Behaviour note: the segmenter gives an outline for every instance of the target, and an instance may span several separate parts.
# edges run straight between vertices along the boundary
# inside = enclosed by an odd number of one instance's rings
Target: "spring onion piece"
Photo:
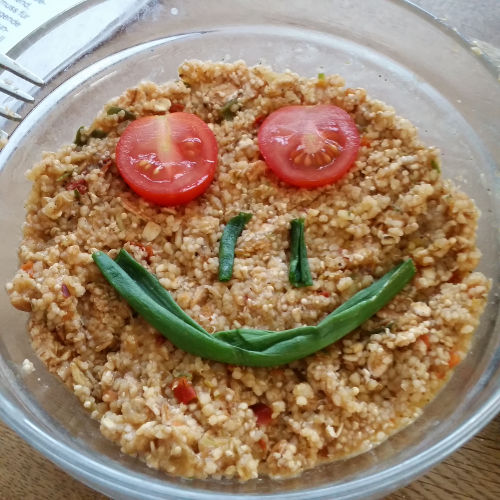
[[[74,143],[78,146],[84,146],[87,142],[88,139],[83,132],[86,128],[84,126],[80,126],[77,131],[75,136]]]
[[[304,219],[294,219],[291,223],[290,233],[291,243],[289,271],[289,281],[293,286],[298,287],[312,286],[313,284],[307,257],[307,251],[305,243],[304,228]]]
[[[193,327],[208,335],[206,331],[188,315],[182,309],[174,300],[170,294],[160,283],[156,277],[145,269],[134,259],[123,248],[118,255],[114,262],[119,266],[127,273],[129,277],[136,281],[148,295],[183,321]]]
[[[107,115],[112,115],[120,113],[122,111],[124,111],[124,118],[127,120],[135,120],[137,116],[133,113],[123,108],[116,106],[112,106],[107,109]]]
[[[104,131],[100,129],[95,129],[90,133],[90,137],[95,138],[100,138],[100,139],[104,138],[108,135],[107,132]]]
[[[441,169],[439,164],[435,159],[431,159],[430,163],[431,167],[439,173],[441,173]]]
[[[237,110],[241,107],[237,98],[235,98],[228,101],[222,106],[220,110],[220,114],[223,120],[226,120],[230,121],[235,117]]]
[[[305,326],[277,332],[265,330],[239,329],[218,332],[212,335],[208,333],[182,310],[154,276],[145,269],[122,249],[115,261],[102,252],[96,252],[91,256],[107,280],[129,304],[140,315],[180,349],[203,358],[236,365],[269,367],[285,364],[310,355],[326,347],[351,332],[388,303],[402,290],[415,274],[415,266],[411,259],[402,262],[373,284],[359,292],[331,313],[316,326]]]
[[[223,232],[219,248],[219,281],[227,281],[231,279],[233,270],[236,241],[241,234],[245,226],[252,216],[252,214],[240,212],[238,215],[229,220]]]
[[[56,179],[57,182],[63,181],[63,180],[67,179],[72,176],[73,172],[73,169],[72,169],[65,172]]]

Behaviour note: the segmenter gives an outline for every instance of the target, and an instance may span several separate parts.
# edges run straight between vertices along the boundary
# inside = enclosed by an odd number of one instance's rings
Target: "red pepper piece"
[[[268,425],[272,420],[272,411],[270,407],[263,403],[260,402],[250,406],[256,417],[257,421],[257,425]]]
[[[187,404],[196,399],[197,399],[196,393],[190,382],[188,381],[186,377],[180,377],[173,382],[172,389],[175,397],[179,403]]]
[[[183,112],[185,108],[185,106],[179,103],[172,103],[169,110],[170,113],[179,112]]]
[[[88,192],[88,185],[86,180],[84,179],[79,179],[81,180],[72,181],[66,184],[65,188],[70,191],[72,191],[77,190],[81,196]]]

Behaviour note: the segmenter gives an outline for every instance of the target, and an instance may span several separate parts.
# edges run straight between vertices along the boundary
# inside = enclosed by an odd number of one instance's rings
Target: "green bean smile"
[[[303,326],[278,332],[274,331],[242,328],[217,332],[211,335],[182,310],[153,274],[149,273],[122,248],[115,261],[103,252],[96,252],[91,256],[107,280],[135,311],[177,347],[192,354],[215,361],[237,365],[269,367],[286,364],[310,355],[326,347],[351,332],[388,303],[402,290],[415,274],[415,266],[411,259],[405,260],[368,287],[356,294],[332,312],[315,326]]]

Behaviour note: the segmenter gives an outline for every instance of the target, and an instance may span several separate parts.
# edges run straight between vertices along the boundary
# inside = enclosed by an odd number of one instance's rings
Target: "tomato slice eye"
[[[214,134],[204,122],[196,116],[188,113],[178,112],[165,115],[140,118],[130,123],[121,136],[116,149],[116,161],[118,169],[126,183],[138,194],[144,198],[160,205],[173,205],[185,203],[202,194],[208,187],[214,176],[217,162],[217,144]]]
[[[334,182],[346,174],[353,165],[359,149],[360,138],[355,124],[351,117],[342,109],[332,105],[318,105],[314,106],[287,106],[272,113],[263,121],[258,134],[259,149],[268,166],[278,177],[292,185],[309,188],[318,187]]]

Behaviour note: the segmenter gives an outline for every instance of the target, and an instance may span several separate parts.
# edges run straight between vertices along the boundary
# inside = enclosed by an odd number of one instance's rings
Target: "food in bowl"
[[[489,280],[474,270],[481,256],[475,242],[478,213],[473,201],[440,173],[439,152],[420,143],[416,129],[386,104],[368,97],[363,89],[346,88],[340,76],[301,77],[291,72],[279,74],[264,66],[189,61],[181,64],[178,80],[161,85],[142,83],[108,103],[89,127],[80,128],[74,143],[48,154],[27,173],[34,185],[28,200],[24,236],[19,251],[21,267],[7,287],[13,306],[30,313],[29,330],[36,355],[75,393],[107,438],[152,467],[180,476],[249,479],[260,476],[287,477],[322,463],[367,451],[418,417],[465,355],[487,299]],[[240,328],[280,331],[317,323],[409,258],[416,264],[416,276],[386,305],[346,336],[311,355],[283,365],[268,367],[239,366],[196,356],[176,347],[127,304],[92,261],[98,251],[115,258],[123,249],[157,278],[186,314],[208,334]],[[156,116],[147,122],[171,125],[173,113],[195,114],[214,135],[219,154],[213,176],[191,199],[147,201],[124,181],[117,168],[116,146],[135,120]],[[340,107],[354,122],[360,138],[355,162],[324,185],[299,187],[266,165],[274,161],[264,150],[261,156],[259,131],[267,117],[287,106],[319,106]],[[294,284],[290,279],[290,222],[304,220],[299,247],[306,247],[310,276]],[[219,280],[219,246],[224,230],[239,213],[249,214],[235,240],[230,279]]]

